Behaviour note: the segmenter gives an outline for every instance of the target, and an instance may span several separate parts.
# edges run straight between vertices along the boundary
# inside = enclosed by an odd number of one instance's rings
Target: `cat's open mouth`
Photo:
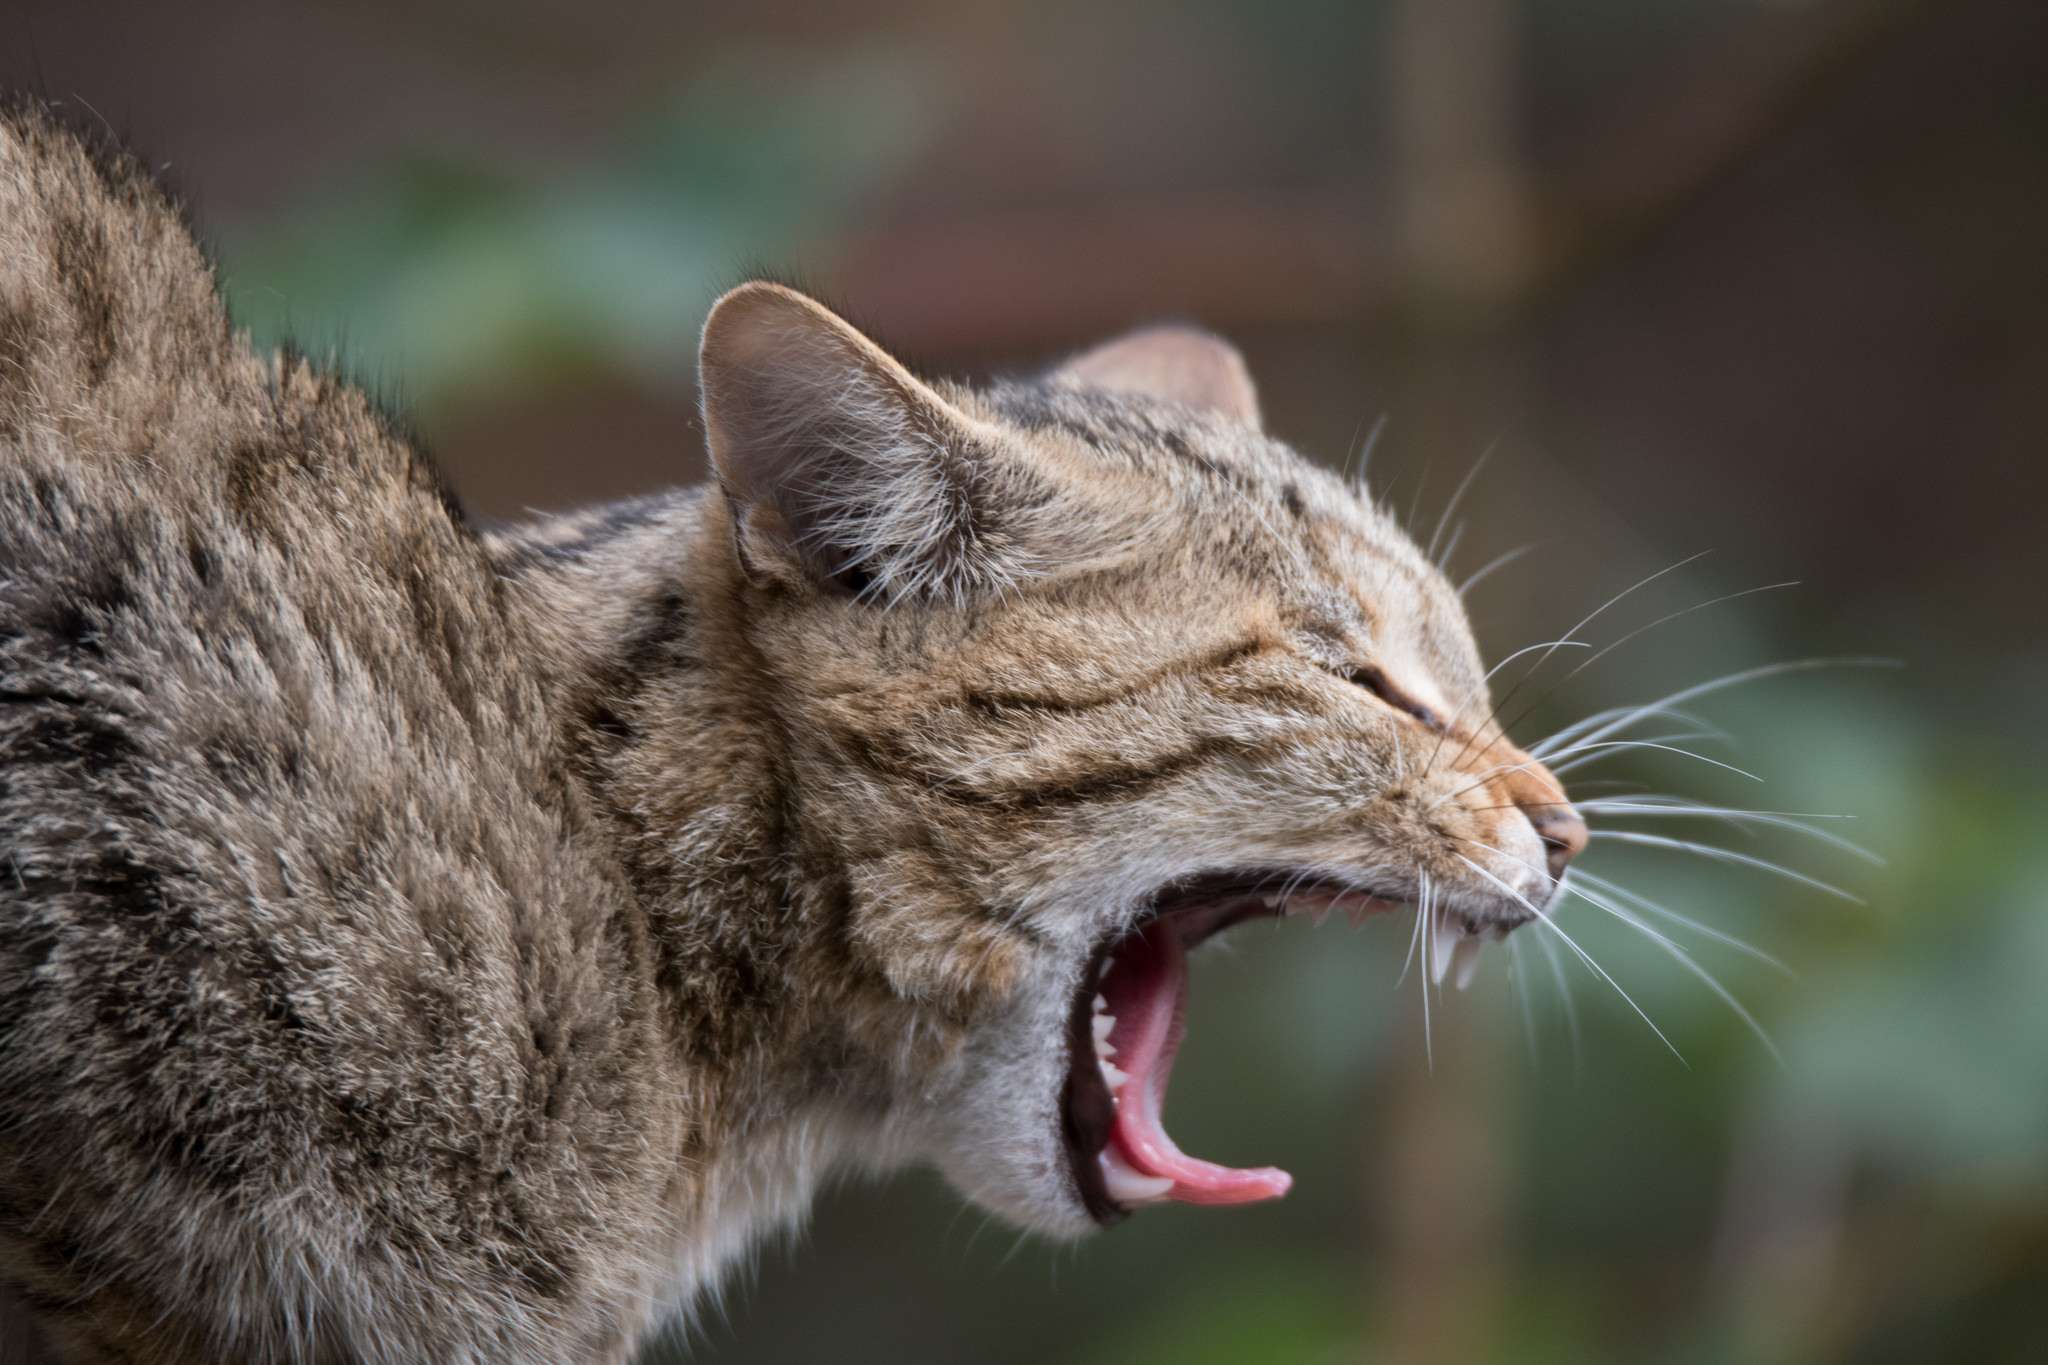
[[[1162,1115],[1170,1071],[1184,1032],[1188,950],[1221,930],[1249,918],[1341,908],[1356,918],[1397,907],[1397,900],[1334,884],[1304,881],[1291,886],[1283,902],[1278,888],[1288,880],[1267,875],[1208,876],[1164,890],[1154,912],[1133,929],[1103,944],[1085,976],[1070,1022],[1070,1064],[1064,1110],[1068,1151],[1083,1203],[1100,1223],[1114,1222],[1135,1206],[1162,1201],[1230,1205],[1279,1197],[1289,1189],[1292,1177],[1278,1168],[1231,1168],[1185,1155],[1164,1130]]]

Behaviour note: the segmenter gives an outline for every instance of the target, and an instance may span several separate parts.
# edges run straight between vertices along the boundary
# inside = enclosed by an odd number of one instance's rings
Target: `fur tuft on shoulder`
[[[43,101],[15,96],[0,105],[0,435],[89,413],[112,425],[116,442],[140,438],[140,428],[183,399],[202,396],[215,400],[231,389],[253,385],[255,366],[236,339],[216,290],[214,272],[196,243],[180,209],[135,157],[78,128]]]

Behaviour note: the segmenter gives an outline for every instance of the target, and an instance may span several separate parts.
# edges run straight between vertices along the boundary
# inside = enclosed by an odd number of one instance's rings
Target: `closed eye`
[[[1415,700],[1393,685],[1378,667],[1366,666],[1349,669],[1343,675],[1348,681],[1370,693],[1384,703],[1408,714],[1429,729],[1442,731],[1446,728],[1443,719],[1429,707]]]

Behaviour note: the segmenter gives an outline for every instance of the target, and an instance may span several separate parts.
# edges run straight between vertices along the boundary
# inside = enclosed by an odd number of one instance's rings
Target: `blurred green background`
[[[691,383],[693,339],[709,298],[759,265],[810,282],[917,364],[967,377],[1034,364],[1134,322],[1188,317],[1237,339],[1261,381],[1272,430],[1337,465],[1379,424],[1371,479],[1426,535],[1481,452],[1494,452],[1455,516],[1458,572],[1532,539],[1537,548],[1472,591],[1471,612],[1490,657],[1551,636],[1645,573],[1710,549],[1594,623],[1595,642],[1716,595],[1795,578],[1801,583],[1675,619],[1571,678],[1517,728],[1526,742],[1580,713],[1781,658],[1879,654],[1904,667],[1794,673],[1705,701],[1705,752],[1764,781],[1661,753],[1621,755],[1572,775],[1582,796],[1646,791],[1854,818],[1825,826],[1880,853],[1881,867],[1787,830],[1602,819],[1787,862],[1867,903],[1670,849],[1601,842],[1584,864],[1783,961],[1783,972],[1690,929],[1671,930],[1771,1033],[1782,1066],[1698,977],[1587,904],[1562,921],[1672,1039],[1681,1065],[1606,984],[1567,960],[1568,999],[1533,941],[1431,1001],[1428,1055],[1416,977],[1397,988],[1407,924],[1250,926],[1203,955],[1172,1111],[1192,1150],[1296,1173],[1287,1201],[1250,1210],[1161,1209],[1077,1248],[1020,1242],[920,1175],[830,1192],[799,1242],[773,1246],[661,1361],[1898,1362],[2048,1360],[2048,960],[2042,431],[2048,426],[2048,23],[2037,0],[1405,0],[1383,3],[654,3],[11,4],[0,28],[0,77],[85,106],[166,165],[216,246],[237,315],[264,342],[291,334],[405,404],[479,516],[592,501],[702,476]]]

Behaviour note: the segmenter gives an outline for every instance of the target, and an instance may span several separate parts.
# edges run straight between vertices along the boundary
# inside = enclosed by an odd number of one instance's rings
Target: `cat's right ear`
[[[733,534],[742,565],[753,580],[803,581],[860,597],[892,602],[918,596],[962,600],[972,592],[1000,586],[1027,570],[1014,483],[1026,474],[1001,457],[1001,435],[960,411],[852,326],[814,300],[780,285],[755,281],[728,292],[711,308],[700,348],[700,392],[712,466],[733,515]]]

